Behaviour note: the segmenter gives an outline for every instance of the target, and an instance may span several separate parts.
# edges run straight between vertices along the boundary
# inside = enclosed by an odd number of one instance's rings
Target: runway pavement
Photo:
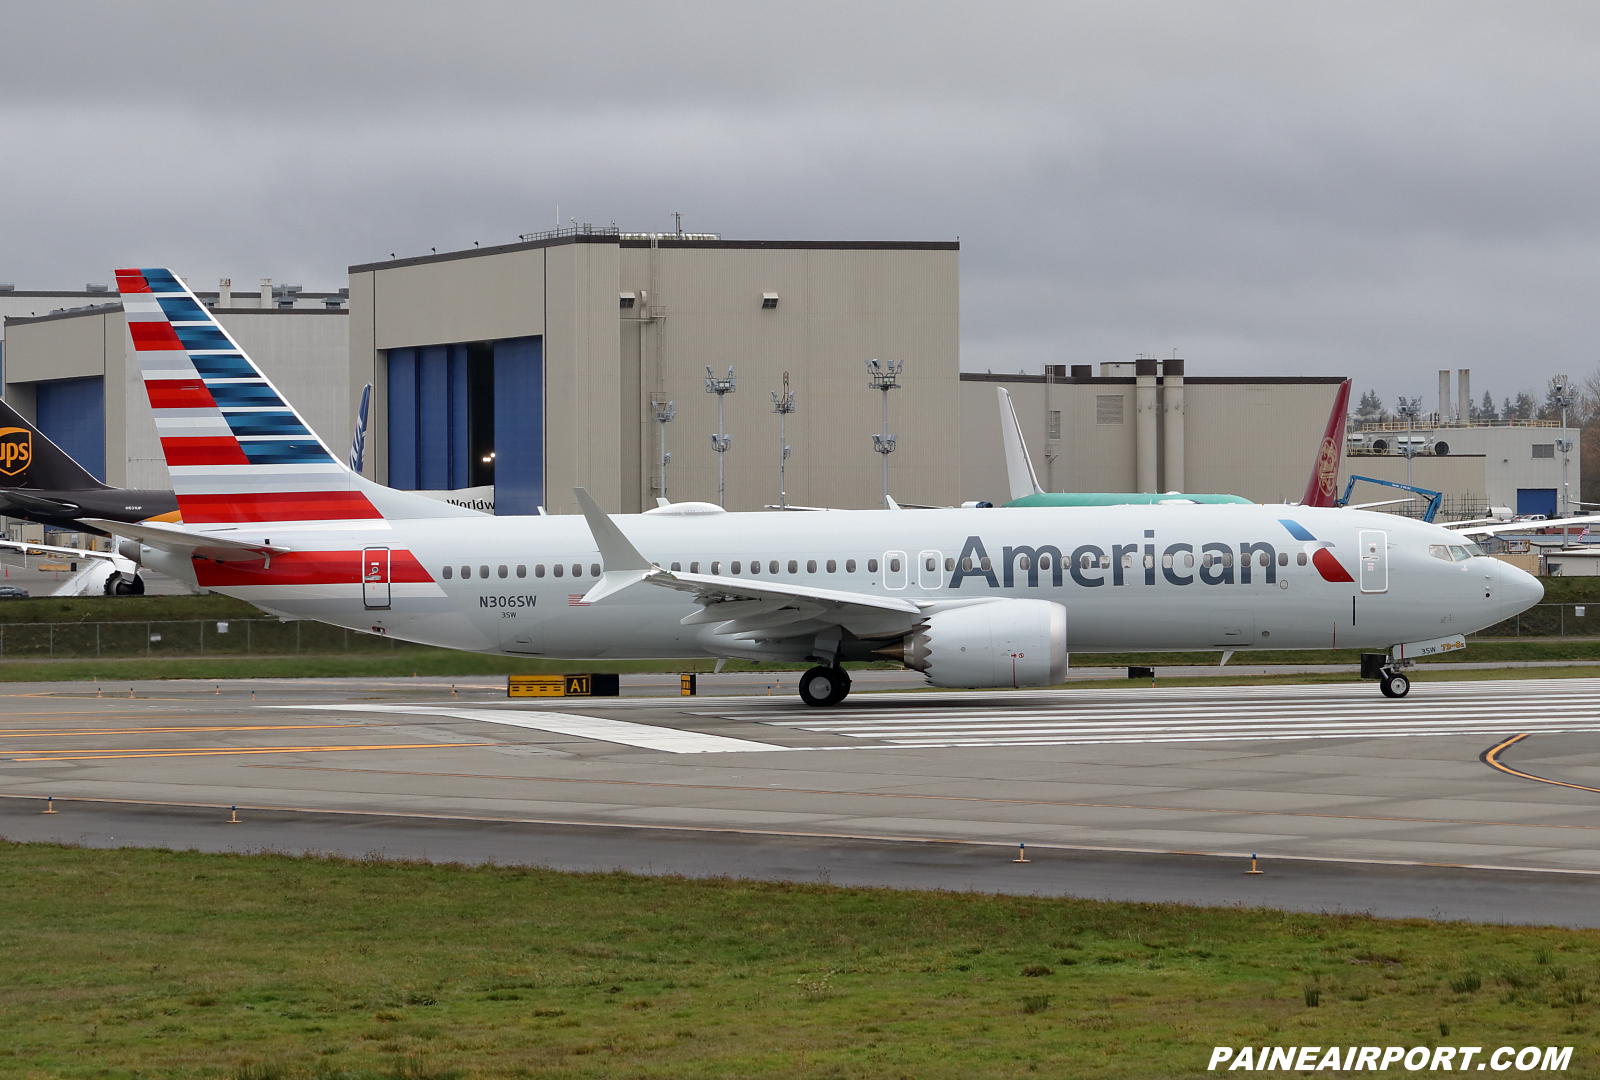
[[[76,683],[7,687],[0,703],[0,833],[8,837],[249,850],[265,848],[677,872],[1230,903],[1501,920],[1600,925],[1600,709],[1600,680],[1574,679],[1420,683],[1404,701],[1384,700],[1371,684],[1180,688],[1121,685],[1062,691],[855,694],[836,710],[812,710],[785,695],[506,701],[501,686],[396,679],[135,684],[132,698]],[[1251,852],[1262,856],[1269,873],[1253,879],[1241,873]],[[226,806],[239,805],[243,824],[226,824]],[[54,816],[40,813],[47,795],[59,800]],[[1024,841],[1031,863],[1010,863]]]

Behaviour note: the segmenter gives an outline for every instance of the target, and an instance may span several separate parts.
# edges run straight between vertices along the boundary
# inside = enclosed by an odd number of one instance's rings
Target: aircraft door
[[[900,590],[906,587],[908,580],[908,571],[906,565],[906,554],[902,551],[889,551],[884,553],[882,570],[884,587],[890,590]]]
[[[1359,559],[1359,586],[1362,593],[1383,593],[1387,591],[1387,532],[1375,530],[1363,530],[1358,533]]]
[[[369,609],[388,609],[391,605],[390,577],[391,553],[389,547],[370,547],[363,550],[362,574],[363,598],[365,607]]]
[[[919,586],[925,590],[938,590],[943,587],[944,581],[941,566],[943,559],[942,552],[934,550],[926,550],[919,553],[918,558],[918,564]]]

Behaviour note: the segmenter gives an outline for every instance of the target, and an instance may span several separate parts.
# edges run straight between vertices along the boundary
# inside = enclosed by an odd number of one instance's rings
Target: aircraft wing
[[[1524,533],[1541,532],[1547,528],[1559,528],[1565,525],[1591,525],[1600,524],[1600,515],[1587,515],[1559,519],[1539,521],[1505,522],[1487,525],[1471,525],[1455,530],[1464,535],[1481,536],[1512,532],[1520,532]]]
[[[730,635],[749,634],[807,623],[843,626],[858,634],[895,633],[916,623],[926,607],[908,599],[794,585],[774,580],[744,579],[669,571],[649,562],[583,488],[574,489],[601,553],[603,568],[601,579],[583,598],[592,604],[640,583],[692,594],[703,607],[683,620],[685,625],[729,624],[718,632]]]
[[[0,549],[13,550],[30,554],[57,555],[64,557],[87,560],[89,559],[114,560],[121,558],[117,553],[5,540],[0,540]]]
[[[89,518],[84,520],[86,524],[123,536],[139,540],[143,544],[185,556],[194,555],[221,562],[270,559],[272,555],[287,553],[293,549],[244,538],[227,536],[217,532],[200,532],[176,526],[150,522],[128,523]]]

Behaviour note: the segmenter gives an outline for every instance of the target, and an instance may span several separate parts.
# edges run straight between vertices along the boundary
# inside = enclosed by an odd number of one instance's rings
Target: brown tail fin
[[[1342,444],[1352,380],[1347,379],[1339,386],[1323,437],[1319,444],[1308,485],[1299,505],[1329,507],[1335,506],[1338,496],[1338,476],[1342,453]]]

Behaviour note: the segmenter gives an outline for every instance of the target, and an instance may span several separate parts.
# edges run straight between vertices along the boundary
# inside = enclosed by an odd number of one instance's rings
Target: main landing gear
[[[1381,693],[1387,698],[1403,698],[1410,692],[1410,679],[1402,670],[1395,668],[1388,653],[1362,653],[1361,658],[1361,678],[1379,680]],[[1406,667],[1411,663],[1406,660]]]
[[[849,692],[851,684],[848,674],[842,667],[818,666],[805,672],[800,679],[799,690],[802,700],[810,707],[823,707],[832,706],[842,702]]]

